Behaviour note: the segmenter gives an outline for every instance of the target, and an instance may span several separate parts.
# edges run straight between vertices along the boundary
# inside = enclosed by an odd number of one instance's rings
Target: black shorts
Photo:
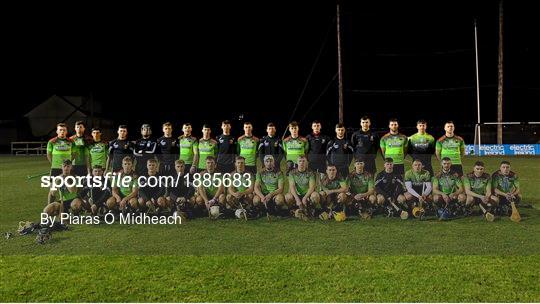
[[[67,200],[63,201],[63,209],[64,213],[66,213],[70,210],[71,206],[71,204],[74,199],[69,199],[71,200]]]
[[[318,162],[313,162],[309,163],[309,168],[313,171],[319,173],[326,173],[326,163]]]
[[[487,205],[483,203],[482,199],[475,197],[473,197],[473,205],[478,205],[482,204],[483,206]]]
[[[138,197],[143,199],[145,201],[143,202],[151,201],[149,200],[154,199],[157,203],[157,199],[162,196],[157,195],[153,195],[147,194],[143,192],[139,192],[138,195]]]
[[[504,196],[500,195],[496,195],[499,199],[499,205],[509,205],[511,204],[509,200]],[[514,202],[517,206],[520,202],[521,201],[519,196],[516,196],[514,200]]]
[[[364,161],[365,165],[364,164],[364,169],[365,171],[370,173],[370,174],[374,175],[377,173],[375,157],[371,158],[372,157],[367,158],[367,156]]]
[[[336,166],[339,176],[342,176],[340,177],[344,178],[348,177],[349,173],[349,169],[348,166]]]
[[[98,201],[93,201],[92,204],[98,206],[96,207],[101,207],[105,206],[105,204],[107,200],[110,197],[107,197]],[[89,203],[88,199],[87,202],[88,203]]]
[[[257,169],[256,165],[252,166],[247,166],[246,164],[245,168],[246,172],[248,172],[252,174],[256,174],[257,173]]]
[[[449,170],[453,173],[457,173],[461,178],[463,175],[463,169],[462,165],[457,165],[457,164],[455,165],[451,165],[451,169]]]
[[[403,177],[405,173],[404,168],[404,164],[394,164],[393,167],[393,171],[399,174]]]
[[[162,176],[171,176],[176,177],[177,175],[174,163],[166,163],[164,162],[160,164],[159,173]],[[189,171],[190,167],[185,167],[184,171],[187,172]]]
[[[135,167],[135,173],[139,176],[141,176],[147,174],[148,170],[146,166],[147,165],[139,165],[137,162],[137,165]]]
[[[216,168],[217,172],[224,174],[226,173],[230,173],[234,171],[235,169],[235,165],[231,163],[232,164],[226,164],[218,163]],[[247,166],[246,167],[247,169]]]
[[[87,166],[85,165],[73,165],[72,170],[73,171],[71,171],[74,176],[84,176],[88,175]]]
[[[63,174],[61,173],[63,173],[61,168],[51,168],[50,172],[50,176],[59,176]]]

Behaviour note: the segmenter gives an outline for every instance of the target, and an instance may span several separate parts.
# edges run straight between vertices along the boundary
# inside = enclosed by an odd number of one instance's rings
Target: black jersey
[[[122,167],[122,161],[124,157],[128,156],[133,159],[133,154],[134,146],[132,142],[125,140],[115,139],[109,143],[109,157],[112,157],[112,171],[119,171]]]
[[[395,199],[401,194],[405,191],[405,186],[401,174],[394,171],[392,173],[388,173],[384,170],[377,174],[375,181],[375,189],[377,193],[382,195],[385,197],[391,197]]]
[[[326,162],[327,146],[331,139],[330,137],[325,135],[313,133],[305,136],[309,143],[309,147],[307,153],[308,160],[310,163],[321,164],[325,164]]]
[[[282,142],[276,135],[272,137],[267,135],[260,140],[257,152],[262,163],[264,163],[264,155],[272,155],[275,161],[276,167],[278,167],[284,155],[283,149]]]
[[[136,170],[139,175],[146,170],[147,161],[155,157],[156,149],[157,144],[155,140],[150,138],[141,138],[134,143],[134,149],[133,154],[135,155],[136,163]]]
[[[157,156],[160,162],[164,164],[172,164],[178,158],[179,150],[178,139],[174,137],[168,137],[162,136],[156,140],[157,144]]]
[[[217,144],[217,161],[216,163],[224,165],[233,165],[235,161],[236,151],[237,147],[236,138],[231,135],[227,135],[221,134],[216,138]]]
[[[369,130],[365,132],[360,130],[353,133],[351,137],[351,144],[353,145],[355,157],[359,159],[366,155],[370,155],[375,158],[379,148],[379,141],[380,139],[376,132]]]
[[[329,142],[327,149],[327,154],[326,152],[328,162],[335,165],[339,167],[349,166],[349,165],[352,160],[353,153],[353,149],[351,144],[349,140],[345,138],[339,139],[336,137]]]

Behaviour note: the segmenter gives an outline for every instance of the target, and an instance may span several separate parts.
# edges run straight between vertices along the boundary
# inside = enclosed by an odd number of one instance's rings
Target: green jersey
[[[73,200],[74,199],[78,197],[78,188],[75,189],[75,192],[71,192],[67,189],[68,188],[64,186],[60,188],[59,189],[59,195],[60,195],[62,200],[65,201]],[[62,177],[65,178],[65,176]]]
[[[353,194],[362,194],[367,192],[370,190],[374,189],[374,178],[370,173],[365,171],[362,173],[356,173],[354,170],[349,176],[349,181],[350,189]]]
[[[492,189],[497,189],[502,192],[505,193],[512,193],[514,190],[519,189],[519,180],[518,175],[511,171],[508,175],[504,175],[498,170],[497,172],[493,173],[492,178]]]
[[[255,166],[257,157],[257,151],[259,140],[256,136],[248,136],[250,137],[244,135],[238,138],[238,142],[237,149],[238,149],[237,154],[245,158],[245,164],[248,166]]]
[[[192,136],[186,137],[188,136],[183,135],[179,137],[179,142],[180,152],[179,159],[183,160],[184,161],[186,166],[194,164],[193,163],[194,154],[194,150],[198,150],[198,142],[196,138]]]
[[[406,183],[411,181],[412,187],[418,194],[422,195],[424,192],[422,188],[423,188],[425,182],[426,183],[431,182],[431,175],[429,171],[423,169],[419,172],[414,172],[412,169],[405,172],[404,181]]]
[[[47,152],[52,154],[51,169],[61,169],[64,160],[67,159],[72,160],[72,154],[73,142],[66,138],[63,139],[56,137],[48,141],[47,148]]]
[[[289,178],[289,183],[293,183],[295,187],[296,191],[299,196],[304,196],[308,191],[311,183],[315,184],[316,180],[315,175],[312,171],[307,170],[303,172],[298,171],[298,169],[294,169],[296,170],[291,171],[288,178]]]
[[[432,181],[433,185],[437,185],[439,190],[443,193],[447,195],[451,194],[455,192],[462,187],[462,181],[457,173],[452,173],[450,172],[446,173],[442,171],[435,175]]]
[[[491,193],[487,193],[487,188],[491,183],[491,178],[489,174],[485,173],[484,173],[479,177],[478,177],[473,173],[472,172],[463,177],[463,181],[464,185],[470,187],[471,191],[477,194],[486,196],[485,195],[489,194]]]
[[[237,192],[244,192],[250,188],[251,187],[246,187],[246,185],[253,185],[254,181],[254,177],[251,173],[247,172],[239,173],[235,170],[232,174],[234,178],[234,174],[238,174],[240,175],[240,179],[239,179],[241,183],[239,187],[235,187],[231,182],[231,184]]]
[[[213,139],[208,139],[206,140],[201,138],[198,143],[199,160],[198,164],[198,168],[201,169],[206,169],[206,159],[209,155],[210,156],[216,157],[217,153],[217,143],[218,142]]]
[[[124,176],[129,176],[131,177],[131,181],[128,185],[127,187],[123,187],[123,183],[120,183],[118,188],[121,195],[121,197],[125,197],[132,193],[135,190],[133,189],[138,187],[137,180],[137,176],[136,176],[133,171],[132,173],[128,175],[126,173],[126,175],[122,173],[122,178],[126,177]]]
[[[73,165],[75,165],[82,166],[80,165],[86,166],[86,160],[88,153],[88,149],[86,141],[87,140],[83,137],[79,137],[75,135],[69,138],[73,142],[72,151],[74,155]]]
[[[392,134],[388,133],[382,137],[380,141],[380,146],[384,151],[384,158],[392,158],[394,164],[400,165],[404,163],[405,152],[406,152],[408,141],[407,137],[404,135],[399,133],[397,134]]]
[[[214,178],[217,179],[221,179],[222,177],[220,174],[219,177],[214,177],[217,172],[211,173],[206,170],[205,170],[200,173],[201,181],[202,182],[205,174],[210,174],[210,180],[211,182],[209,187],[203,186],[201,182],[201,187],[206,191],[207,197],[208,199],[212,199],[216,194],[219,189],[220,188],[215,185],[219,183],[218,182],[214,182]]]
[[[103,166],[101,167],[105,170],[107,160],[108,150],[108,144],[101,141],[97,142],[94,141],[88,145],[88,149],[90,161],[90,165],[92,168],[97,165]]]
[[[322,179],[321,178],[320,191],[332,190],[336,190],[339,189],[343,187],[347,187],[348,186],[347,179],[345,178],[341,179],[336,176],[333,180],[330,180],[326,173]]]
[[[277,190],[279,187],[279,182],[283,183],[284,179],[283,173],[279,171],[277,172],[264,170],[261,172],[257,173],[256,177],[256,181],[260,183],[261,192],[265,195]]]
[[[416,133],[408,138],[409,153],[414,154],[433,154],[435,146],[435,140],[433,136],[429,134],[425,133],[425,134]]]
[[[445,157],[449,157],[453,165],[462,165],[461,156],[465,150],[465,144],[463,139],[458,136],[448,137],[445,135],[438,139],[436,145],[436,151],[440,153],[441,159]]]
[[[300,155],[306,155],[309,148],[309,144],[307,140],[303,137],[292,138],[290,136],[283,140],[283,148],[285,152],[287,161],[291,161],[296,164]]]

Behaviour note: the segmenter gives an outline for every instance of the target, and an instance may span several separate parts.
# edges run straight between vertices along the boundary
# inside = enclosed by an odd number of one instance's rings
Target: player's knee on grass
[[[139,204],[138,203],[138,199],[136,198],[132,198],[129,200],[129,204],[132,209],[137,209]]]
[[[113,210],[116,209],[117,203],[116,199],[114,197],[110,197],[108,200],[107,198],[106,205],[109,210]]]
[[[256,207],[260,205],[261,203],[261,198],[257,195],[253,197],[253,205]]]
[[[311,192],[310,199],[311,203],[313,203],[315,205],[319,205],[321,201],[321,197],[319,193],[315,191],[312,194]]]
[[[234,196],[231,194],[227,194],[226,197],[226,202],[229,204],[233,204]]]
[[[385,199],[383,195],[379,194],[377,194],[377,204],[379,205],[383,205],[385,203]]]
[[[45,213],[50,216],[52,216],[59,215],[60,209],[60,203],[58,202],[53,202],[45,206],[44,210],[43,208],[43,213]]]
[[[291,193],[287,193],[286,195],[285,193],[285,200],[287,204],[287,205],[292,206],[296,203],[294,197]]]
[[[199,195],[195,195],[197,196],[194,196],[195,204],[199,206],[205,205],[204,199]]]
[[[400,194],[399,196],[398,194],[397,201],[397,202],[403,205],[403,203],[404,205],[406,201],[405,196]]]
[[[91,213],[94,215],[96,215],[98,210],[98,206],[94,204],[92,204],[90,208]]]
[[[225,206],[226,202],[226,198],[224,194],[221,194],[218,198],[218,203],[223,206]]]
[[[376,196],[372,194],[371,196],[370,194],[368,199],[371,205],[375,205],[377,200]]]
[[[285,204],[285,198],[283,194],[278,194],[274,196],[274,201],[277,206],[283,207]]]
[[[79,214],[82,208],[82,200],[78,198],[74,198],[70,205],[70,207],[71,209],[74,214]]]

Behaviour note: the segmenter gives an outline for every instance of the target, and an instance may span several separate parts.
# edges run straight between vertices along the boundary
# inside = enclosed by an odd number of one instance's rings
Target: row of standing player
[[[228,120],[221,123],[222,134],[212,139],[210,125],[204,125],[202,129],[203,136],[199,139],[193,136],[191,124],[185,123],[182,127],[183,134],[178,137],[172,137],[172,124],[168,122],[162,125],[163,136],[155,140],[151,137],[152,133],[150,125],[144,124],[141,128],[142,138],[136,141],[128,141],[127,125],[119,125],[117,138],[108,143],[102,141],[100,128],[92,128],[92,140],[85,138],[85,123],[79,120],[75,125],[75,134],[67,139],[67,127],[64,123],[57,124],[57,136],[49,141],[47,148],[47,155],[51,165],[51,175],[60,175],[62,161],[68,158],[73,160],[73,174],[78,175],[90,174],[92,166],[99,165],[107,171],[111,170],[115,172],[121,169],[122,160],[126,155],[135,158],[135,170],[139,175],[145,172],[147,159],[156,158],[160,161],[160,174],[165,175],[174,175],[174,161],[181,158],[189,168],[190,173],[200,172],[205,169],[205,160],[207,156],[216,156],[218,172],[230,172],[234,170],[234,157],[241,154],[246,160],[246,167],[249,172],[257,172],[257,159],[262,160],[265,155],[273,155],[279,165],[282,159],[287,159],[287,172],[297,165],[298,155],[307,155],[311,169],[320,173],[325,172],[327,164],[335,164],[341,175],[345,176],[353,158],[364,160],[367,173],[376,174],[375,160],[379,150],[384,159],[389,157],[394,160],[395,171],[403,175],[405,155],[409,154],[423,163],[425,169],[433,175],[431,160],[433,153],[440,160],[444,157],[450,157],[453,171],[463,176],[461,159],[465,152],[465,145],[462,138],[454,134],[455,125],[450,121],[444,124],[445,134],[435,141],[434,137],[426,132],[427,124],[424,120],[419,120],[417,124],[418,132],[408,137],[399,132],[399,122],[393,118],[389,122],[389,132],[381,137],[371,129],[371,121],[369,117],[362,117],[360,121],[361,129],[353,133],[350,139],[346,137],[344,124],[337,124],[335,128],[336,137],[332,138],[321,133],[321,123],[315,120],[311,125],[313,132],[305,137],[299,136],[299,126],[295,121],[288,124],[289,136],[282,140],[276,134],[276,126],[272,123],[267,124],[267,135],[260,139],[253,135],[253,124],[244,122],[244,134],[237,138],[231,135],[231,124]]]

